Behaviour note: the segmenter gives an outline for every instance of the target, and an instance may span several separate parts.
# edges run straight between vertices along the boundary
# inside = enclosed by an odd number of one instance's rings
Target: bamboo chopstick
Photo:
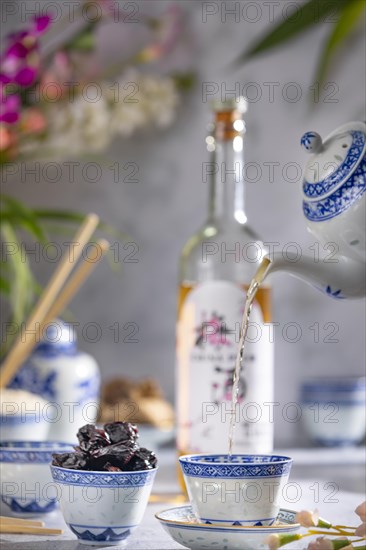
[[[0,525],[4,524],[7,525],[20,525],[34,527],[44,527],[44,522],[40,521],[23,519],[21,518],[16,518],[4,516],[0,516]]]
[[[96,266],[110,247],[110,243],[106,239],[101,239],[96,242],[100,250],[100,256],[93,262],[87,261],[83,261],[74,272],[52,305],[47,315],[43,324],[46,325],[59,316],[72,299],[80,287],[89,276],[95,268]]]
[[[50,309],[56,297],[81,254],[84,246],[89,240],[96,228],[99,222],[99,217],[95,214],[89,214],[75,236],[73,243],[76,245],[73,249],[73,259],[71,256],[71,246],[69,252],[63,256],[54,273],[33,310],[26,324],[27,331],[32,333],[35,337],[26,339],[24,342],[20,333],[18,338],[6,358],[0,373],[0,387],[6,386],[11,380],[19,366],[23,362],[34,346],[40,333],[40,326]]]
[[[63,530],[59,529],[48,528],[42,527],[36,527],[20,525],[10,524],[0,524],[0,534],[23,534],[46,535],[58,535],[63,534]]]
[[[162,493],[162,494],[157,493],[155,494],[151,494],[149,498],[149,503],[167,503],[180,504],[184,503],[188,501],[188,499],[185,494],[171,493],[165,493],[167,494]]]

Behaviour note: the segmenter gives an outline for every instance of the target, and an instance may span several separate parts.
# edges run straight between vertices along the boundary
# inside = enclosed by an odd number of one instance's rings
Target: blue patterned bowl
[[[356,445],[364,438],[366,430],[366,418],[365,414],[366,396],[366,377],[341,377],[339,378],[319,378],[306,381],[301,385],[301,401],[303,413],[302,418],[306,432],[315,444],[331,447]]]
[[[251,526],[272,525],[277,517],[280,507],[280,500],[289,476],[292,463],[292,459],[284,456],[258,455],[232,455],[230,459],[227,455],[200,455],[186,455],[179,458],[192,508],[197,518],[203,523],[212,524]]]
[[[111,472],[74,470],[51,466],[52,477],[57,487],[62,512],[66,523],[82,544],[101,546],[112,546],[123,545],[130,534],[140,523],[145,511],[157,469],[134,472]]]
[[[52,460],[52,453],[60,453],[72,450],[71,445],[57,442],[3,441],[0,444],[0,473],[1,485],[0,496],[2,501],[8,508],[9,512],[13,515],[29,516],[47,513],[53,511],[57,505],[57,494],[49,469],[49,465]]]

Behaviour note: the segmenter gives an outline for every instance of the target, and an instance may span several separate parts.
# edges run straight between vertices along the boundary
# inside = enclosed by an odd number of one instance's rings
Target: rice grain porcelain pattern
[[[200,454],[181,456],[179,460],[191,504],[197,519],[207,524],[218,523],[224,525],[261,526],[273,524],[279,511],[281,494],[288,479],[293,459],[284,456],[268,455],[232,455],[230,462],[227,455],[214,455]]]
[[[105,472],[72,470],[51,466],[52,477],[58,489],[61,508],[65,521],[78,539],[80,544],[84,544],[96,546],[122,546],[130,534],[141,522],[150,494],[153,482],[157,469],[134,472]]]
[[[182,506],[168,509],[156,514],[156,517],[164,529],[175,541],[184,546],[193,550],[199,550],[211,548],[216,548],[222,550],[256,550],[263,549],[267,547],[264,543],[265,538],[271,534],[292,534],[298,532],[300,528],[299,524],[295,523],[296,512],[284,509],[280,509],[277,519],[279,523],[268,527],[229,526],[206,524],[198,522],[194,514],[191,506]]]
[[[9,513],[15,515],[29,516],[52,512],[57,506],[57,493],[49,469],[49,465],[52,460],[52,453],[60,453],[72,450],[71,445],[57,442],[3,441],[0,444],[0,468],[1,490],[1,500],[8,508]]]

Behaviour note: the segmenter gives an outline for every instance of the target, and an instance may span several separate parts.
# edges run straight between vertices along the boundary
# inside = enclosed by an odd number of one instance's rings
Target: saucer
[[[171,508],[160,512],[154,516],[158,519],[162,526],[176,542],[192,550],[200,550],[208,548],[217,548],[221,550],[250,550],[263,549],[268,547],[264,543],[265,538],[271,534],[295,533],[300,529],[301,525],[295,522],[296,512],[285,509],[281,509],[278,515],[276,524],[269,526],[252,526],[248,527],[238,526],[225,526],[214,524],[210,524],[200,523],[194,515],[191,506],[188,505]]]

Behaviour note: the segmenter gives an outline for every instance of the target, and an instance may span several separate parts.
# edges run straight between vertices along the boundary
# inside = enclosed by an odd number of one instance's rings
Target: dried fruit
[[[88,466],[88,462],[86,458],[82,455],[78,453],[64,453],[62,454],[53,454],[53,459],[52,464],[59,467],[78,470],[85,470],[89,469]]]
[[[142,447],[136,451],[134,455],[128,463],[127,467],[129,471],[137,471],[141,470],[152,469],[156,467],[157,463],[157,459],[155,453],[145,448]]]
[[[100,448],[110,445],[111,442],[108,435],[104,430],[100,429],[93,425],[88,424],[79,429],[77,435],[79,442],[79,448],[83,451],[87,453]]]
[[[104,428],[109,437],[112,444],[123,442],[130,440],[135,442],[139,436],[137,427],[133,424],[126,422],[115,422],[105,424]]]
[[[79,441],[79,446],[75,447],[75,453],[54,454],[52,464],[64,468],[81,470],[119,472],[122,471],[135,471],[151,469],[155,468],[157,464],[157,459],[154,453],[143,447],[140,448],[137,442],[138,436],[138,432],[137,427],[133,424],[123,422],[107,423],[102,430],[91,424],[86,425],[79,429],[77,436]]]

